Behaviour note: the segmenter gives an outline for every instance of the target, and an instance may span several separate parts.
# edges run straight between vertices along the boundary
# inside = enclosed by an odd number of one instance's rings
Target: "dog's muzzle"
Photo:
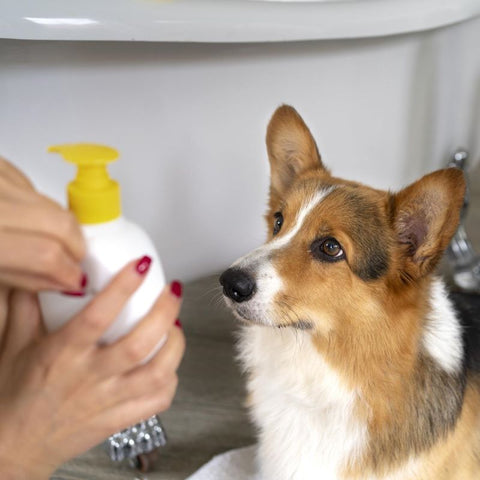
[[[249,300],[254,294],[256,290],[256,284],[254,279],[244,270],[237,268],[230,268],[221,275],[219,280],[223,288],[224,295],[226,296],[235,302],[240,303]]]

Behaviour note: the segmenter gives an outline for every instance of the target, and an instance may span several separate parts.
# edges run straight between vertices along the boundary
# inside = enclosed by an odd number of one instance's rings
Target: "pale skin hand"
[[[80,290],[83,274],[79,263],[85,254],[85,243],[79,226],[72,213],[66,210],[50,199],[36,192],[29,180],[17,169],[4,159],[0,158],[0,285],[13,286],[32,291],[37,291],[46,289],[74,291]]]
[[[132,261],[82,311],[56,332],[48,334],[44,331],[36,295],[25,291],[0,289],[0,467],[2,480],[45,480],[60,464],[92,447],[113,433],[169,407],[177,386],[176,371],[183,355],[185,342],[182,331],[174,325],[182,302],[166,287],[151,310],[129,334],[111,345],[99,346],[98,341],[143,279],[137,272]],[[167,342],[147,364],[138,365],[155,347],[165,334],[169,334]]]

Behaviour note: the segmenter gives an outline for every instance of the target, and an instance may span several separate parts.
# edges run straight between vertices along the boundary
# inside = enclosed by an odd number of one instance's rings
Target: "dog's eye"
[[[323,242],[320,247],[323,253],[327,254],[329,256],[336,257],[344,253],[339,243],[333,238],[329,238],[324,241]]]
[[[332,262],[341,260],[345,258],[345,254],[339,242],[335,238],[329,237],[328,238],[320,239],[315,240],[312,244],[310,250],[314,258],[321,260],[328,261]]]
[[[280,230],[283,224],[284,218],[283,220],[283,216],[281,212],[276,212],[274,215],[275,221],[274,219],[273,235],[276,235]]]

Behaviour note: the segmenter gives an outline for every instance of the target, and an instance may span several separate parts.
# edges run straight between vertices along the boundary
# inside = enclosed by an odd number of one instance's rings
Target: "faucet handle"
[[[456,233],[452,239],[447,251],[447,257],[452,268],[453,280],[455,284],[460,290],[468,292],[480,292],[480,258],[476,253],[471,242],[468,237],[464,225],[470,203],[470,199],[468,183],[468,178],[466,170],[468,161],[469,153],[464,149],[457,149],[448,162],[447,167],[459,168],[464,172],[467,182],[467,186],[463,204],[460,215],[460,224]]]
[[[139,456],[148,454],[158,448],[166,445],[167,439],[165,431],[158,416],[154,415],[145,421],[140,422],[128,428],[114,434],[107,439],[106,444],[107,451],[110,458],[113,462],[120,462],[124,460],[129,460],[132,465],[136,466],[134,460]]]

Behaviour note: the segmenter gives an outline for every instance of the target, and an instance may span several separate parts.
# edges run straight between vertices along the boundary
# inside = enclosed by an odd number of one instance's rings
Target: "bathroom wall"
[[[475,20],[466,30],[456,27],[420,34],[375,39],[266,44],[166,44],[156,43],[64,42],[0,40],[0,152],[25,171],[41,191],[64,203],[64,187],[75,169],[45,151],[48,145],[61,142],[90,141],[113,145],[121,151],[121,158],[110,170],[123,186],[124,213],[146,227],[157,244],[169,278],[192,279],[221,268],[263,241],[265,230],[262,217],[266,203],[268,168],[264,144],[265,127],[272,112],[280,103],[291,103],[301,112],[316,137],[326,164],[337,174],[385,188],[397,188],[445,162],[452,150],[460,144],[474,150],[474,159],[478,159],[480,80],[478,49],[479,23]]]

